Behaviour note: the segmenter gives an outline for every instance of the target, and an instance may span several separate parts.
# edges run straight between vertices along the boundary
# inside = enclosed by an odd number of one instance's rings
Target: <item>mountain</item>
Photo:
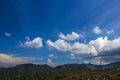
[[[0,68],[0,76],[4,76],[13,77],[18,75],[22,75],[30,73],[39,72],[47,71],[48,70],[52,68],[52,67],[49,66],[45,64],[43,65],[37,65],[29,63],[27,64],[23,64],[12,67],[6,68]]]
[[[72,80],[69,78],[74,77],[78,78],[82,77],[85,79],[83,80],[87,80],[89,77],[93,76],[97,76],[101,77],[105,75],[107,76],[105,77],[112,75],[113,75],[113,77],[120,75],[120,62],[113,62],[115,63],[111,63],[106,65],[101,65],[85,64],[75,64],[77,63],[71,64],[67,64],[61,65],[54,67],[49,66],[45,64],[44,65],[40,65],[30,64],[32,63],[18,65],[13,67],[5,68],[0,68],[0,80]],[[115,80],[117,79],[120,80],[120,79],[116,78]],[[78,80],[76,79],[71,79],[74,80]],[[84,77],[88,77],[88,78],[84,78]]]
[[[45,64],[43,65],[37,65],[30,63],[26,64],[18,65],[12,68],[15,68],[20,71],[25,73],[34,72],[45,71],[51,69],[52,67]]]
[[[62,71],[69,72],[69,71],[76,72],[80,72],[92,70],[89,68],[84,64],[79,64],[75,63],[73,64],[66,64],[55,67],[54,69],[58,71]]]

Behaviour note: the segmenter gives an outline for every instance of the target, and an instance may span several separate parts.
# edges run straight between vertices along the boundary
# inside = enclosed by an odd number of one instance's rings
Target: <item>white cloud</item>
[[[71,57],[75,56],[72,52],[70,55],[71,56],[73,56]]]
[[[49,54],[50,59],[51,58],[55,57],[55,55],[53,54]]]
[[[108,38],[106,37],[100,37],[95,40],[91,40],[88,44],[80,43],[81,42],[68,43],[67,41],[59,39],[57,41],[53,42],[50,40],[47,41],[46,43],[47,43],[49,47],[54,48],[61,51],[69,52],[82,55],[90,55],[94,56],[101,55],[110,54],[111,51],[118,49],[120,49],[120,38],[117,38],[112,40],[108,40]]]
[[[75,54],[71,53],[69,57],[71,58],[69,59],[76,59]]]
[[[55,42],[51,42],[53,41],[49,40],[45,43],[47,43],[49,47],[52,47],[58,50],[63,51],[68,51],[69,47],[69,43],[66,42],[66,41],[59,39]]]
[[[104,37],[99,37],[98,39],[90,41],[90,43],[89,44],[94,46],[96,49],[98,53],[107,52],[111,51],[115,49],[120,49],[120,37],[112,40],[108,40],[108,38],[106,37],[102,38]]]
[[[91,62],[84,60],[86,61],[83,61],[84,64],[89,64]]]
[[[57,41],[53,42],[49,40],[46,42],[48,45],[48,46],[56,49],[62,51],[70,52],[78,54],[84,54],[82,55],[86,54],[89,54],[96,55],[97,53],[94,47],[95,46],[89,45],[87,45],[82,43],[76,42],[72,44],[71,44],[64,40],[58,39]]]
[[[108,36],[109,35],[115,32],[113,31],[115,30],[110,30],[108,31],[107,32]]]
[[[97,65],[105,65],[111,63],[109,62],[110,61],[106,62],[101,58],[103,57],[95,57],[94,59],[90,60],[90,63]]]
[[[70,50],[70,52],[83,55],[95,55],[93,56],[97,55],[97,52],[94,46],[92,45],[82,43],[78,42],[75,42],[75,43],[71,45]]]
[[[20,43],[21,46],[31,48],[39,48],[43,47],[42,38],[38,37],[37,37],[32,40],[31,41],[29,37],[26,37],[26,41],[22,43]]]
[[[84,35],[80,34],[73,32],[70,34],[68,34],[64,35],[64,34],[60,32],[58,36],[62,39],[65,40],[71,41],[81,38],[79,37],[83,38],[83,36]]]
[[[84,41],[83,43],[74,41],[72,42],[67,41],[69,40],[63,39],[57,39],[56,41],[52,41],[50,40],[46,41],[46,42],[49,47],[57,50],[66,52],[71,53],[68,57],[71,59],[75,59],[79,58],[76,56],[79,56],[84,57],[84,61],[82,62],[86,63],[90,63],[98,65],[103,65],[108,64],[112,62],[118,61],[120,60],[118,55],[120,55],[120,37],[115,38],[110,40],[107,36],[103,37],[98,37],[98,38],[94,40],[90,40],[90,41],[86,43],[86,40],[84,44]],[[111,30],[109,33],[110,35],[112,31],[113,32],[115,32]]]
[[[97,34],[101,34],[102,32],[102,31],[99,27],[95,27],[93,30],[94,33]]]
[[[8,32],[4,33],[5,36],[9,37],[13,36],[9,33]]]
[[[50,58],[49,58],[47,62],[48,65],[53,66],[54,66],[54,64]]]

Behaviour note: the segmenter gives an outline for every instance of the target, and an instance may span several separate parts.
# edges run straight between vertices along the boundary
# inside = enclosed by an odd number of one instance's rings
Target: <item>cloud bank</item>
[[[70,58],[75,58],[74,55],[75,54],[80,55],[84,57],[88,57],[88,56],[92,58],[90,59],[89,60],[90,63],[99,64],[107,64],[113,61],[116,61],[116,58],[117,60],[119,59],[115,57],[113,56],[120,55],[120,37],[110,40],[109,40],[107,36],[104,37],[98,37],[98,38],[94,40],[90,40],[88,44],[77,42],[76,41],[72,43],[62,39],[59,39],[54,42],[50,40],[47,40],[46,42],[49,47],[57,50],[65,52],[72,53],[70,56]],[[107,56],[111,56],[112,60],[109,60]]]
[[[34,59],[22,57],[18,57],[11,55],[6,54],[4,53],[0,53],[0,67],[4,67],[13,66],[19,64],[28,63],[32,61]]]
[[[56,49],[60,51],[72,52],[73,53],[83,55],[90,55],[94,56],[103,55],[109,54],[111,53],[112,55],[111,51],[113,51],[117,49],[120,49],[120,38],[117,38],[112,40],[108,40],[108,39],[107,35],[106,37],[100,37],[95,40],[91,40],[88,44],[80,43],[81,42],[68,43],[67,41],[60,39],[59,39],[54,42],[53,42],[50,40],[49,40],[46,42],[49,47]]]

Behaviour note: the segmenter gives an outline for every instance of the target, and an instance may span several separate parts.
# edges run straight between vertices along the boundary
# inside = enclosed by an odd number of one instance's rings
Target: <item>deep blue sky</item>
[[[120,35],[120,31],[119,33],[120,27],[120,0],[0,0],[0,53],[8,55],[12,55],[16,57],[28,57],[42,58],[34,61],[32,62],[43,63],[47,63],[50,54],[54,54],[54,58],[52,58],[52,61],[56,64],[72,63],[73,62],[77,63],[81,63],[86,59],[81,55],[76,55],[80,57],[80,59],[70,59],[69,56],[72,53],[68,51],[61,51],[54,49],[49,48],[46,42],[49,39],[54,42],[59,38],[58,36],[61,31],[64,35],[68,34],[72,34],[70,33],[75,32],[84,36],[84,37],[85,38],[76,40],[78,42],[84,43],[85,39],[88,44],[90,42],[89,41],[97,39],[98,37],[102,37],[106,36],[111,40],[112,40],[119,37]],[[43,47],[38,49],[32,48],[28,48],[21,46],[20,47],[20,42],[24,42],[26,36],[29,36],[32,40],[36,38],[37,37],[39,37],[43,39]],[[98,26],[102,31],[103,32],[100,34],[94,34],[93,29]],[[113,29],[113,33],[109,35],[106,32]],[[5,33],[8,33],[12,36],[5,36]],[[73,41],[70,43],[74,43]]]

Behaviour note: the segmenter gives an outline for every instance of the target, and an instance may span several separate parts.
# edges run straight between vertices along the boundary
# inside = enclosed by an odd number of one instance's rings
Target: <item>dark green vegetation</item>
[[[118,62],[114,63],[113,63],[106,65],[100,65],[84,64],[67,64],[55,67],[54,68],[47,65],[40,65],[28,64],[24,64],[18,65],[14,67],[6,68],[0,68],[0,80],[120,80],[120,63]]]

